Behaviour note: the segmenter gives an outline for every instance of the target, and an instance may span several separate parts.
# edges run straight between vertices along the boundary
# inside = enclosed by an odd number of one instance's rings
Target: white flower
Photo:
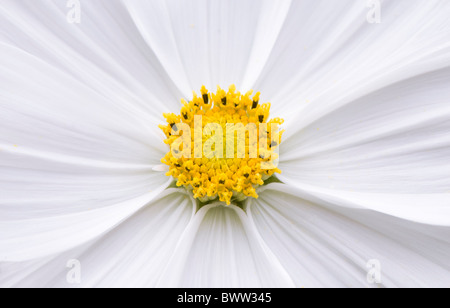
[[[68,264],[81,264],[78,287],[119,286],[257,287],[376,286],[370,277],[371,260],[379,261],[382,286],[450,286],[450,268],[450,3],[446,1],[395,0],[381,2],[381,23],[369,23],[366,16],[371,9],[364,1],[261,1],[187,1],[97,0],[81,1],[80,19],[68,24],[69,9],[63,1],[3,0],[0,9],[0,244],[0,286],[71,287]],[[281,147],[281,182],[262,186],[259,199],[248,199],[243,210],[235,205],[209,204],[196,212],[195,202],[183,189],[167,188],[171,181],[160,168],[160,160],[167,151],[158,128],[164,112],[179,112],[179,98],[187,98],[204,83],[209,88],[234,84],[240,89],[261,91],[263,100],[272,102],[272,114],[286,119],[286,135]]]

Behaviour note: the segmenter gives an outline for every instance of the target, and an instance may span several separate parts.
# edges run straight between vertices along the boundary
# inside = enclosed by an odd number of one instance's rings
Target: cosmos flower
[[[279,1],[249,0],[212,1],[112,0],[66,1],[48,0],[2,0],[0,14],[0,286],[5,287],[341,287],[411,287],[450,286],[450,227],[450,2],[435,0],[358,1],[307,0]],[[271,117],[284,119],[278,166],[281,174],[267,180],[251,167],[249,172],[260,184],[252,186],[237,202],[237,190],[244,190],[238,179],[218,198],[213,190],[209,199],[198,200],[208,192],[192,192],[188,182],[179,183],[166,173],[179,167],[161,163],[170,150],[159,127],[167,121],[162,114],[180,115],[180,98],[193,103],[195,90],[201,103],[203,89],[215,90],[218,84],[224,89],[233,84],[243,94],[252,89],[261,93],[261,103],[271,102]],[[218,186],[239,173],[236,167]]]

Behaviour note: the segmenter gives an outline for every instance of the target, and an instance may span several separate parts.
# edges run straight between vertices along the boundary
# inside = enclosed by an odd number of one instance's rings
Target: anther
[[[209,95],[207,94],[203,94],[203,98],[204,104],[207,104],[205,105],[209,104]]]

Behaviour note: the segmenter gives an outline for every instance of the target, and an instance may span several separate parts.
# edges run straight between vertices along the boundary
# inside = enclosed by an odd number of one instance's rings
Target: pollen
[[[283,132],[280,128],[284,121],[279,118],[270,119],[270,103],[260,104],[260,92],[253,95],[253,90],[244,94],[237,91],[233,84],[227,91],[219,87],[215,93],[209,92],[204,85],[200,91],[200,95],[194,92],[191,101],[181,100],[182,105],[179,114],[164,114],[167,124],[160,126],[166,137],[165,142],[171,149],[160,161],[170,167],[167,175],[174,178],[178,187],[183,187],[192,193],[193,197],[204,203],[214,202],[219,200],[229,205],[233,202],[239,203],[248,198],[258,198],[257,189],[277,173],[282,173],[277,167],[279,156],[279,147]]]

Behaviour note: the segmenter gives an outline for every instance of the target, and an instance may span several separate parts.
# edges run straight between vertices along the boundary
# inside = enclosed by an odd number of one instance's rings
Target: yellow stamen
[[[182,186],[192,191],[194,198],[199,199],[203,203],[218,199],[228,205],[235,200],[239,202],[244,200],[248,197],[258,198],[256,188],[264,184],[264,181],[281,171],[275,166],[271,168],[264,167],[279,157],[274,152],[279,146],[283,132],[278,129],[283,122],[280,118],[269,120],[270,112],[270,104],[260,104],[260,92],[251,97],[253,90],[243,94],[236,91],[236,87],[232,85],[227,92],[219,87],[216,93],[211,93],[203,86],[198,97],[194,91],[193,98],[190,102],[182,101],[182,107],[179,115],[173,114],[163,114],[168,124],[159,126],[167,137],[165,143],[172,146],[185,132],[182,127],[187,125],[191,130],[191,155],[187,157],[179,157],[175,155],[181,151],[186,152],[187,147],[176,151],[167,153],[161,161],[170,167],[167,176],[172,176],[177,182],[177,186]],[[239,136],[231,135],[233,143],[230,143],[225,133],[231,124],[249,127],[253,125],[256,129],[256,134],[259,138],[258,144],[252,141],[250,130],[243,133],[245,144],[241,144],[243,151],[239,150]],[[219,148],[222,141],[212,137],[213,133],[206,127],[213,124],[217,126],[210,126],[223,129],[223,149]],[[196,123],[197,116],[201,116],[201,124]],[[265,131],[260,130],[263,124],[267,125]],[[231,159],[230,154],[235,154]],[[218,142],[211,142],[213,139]]]

